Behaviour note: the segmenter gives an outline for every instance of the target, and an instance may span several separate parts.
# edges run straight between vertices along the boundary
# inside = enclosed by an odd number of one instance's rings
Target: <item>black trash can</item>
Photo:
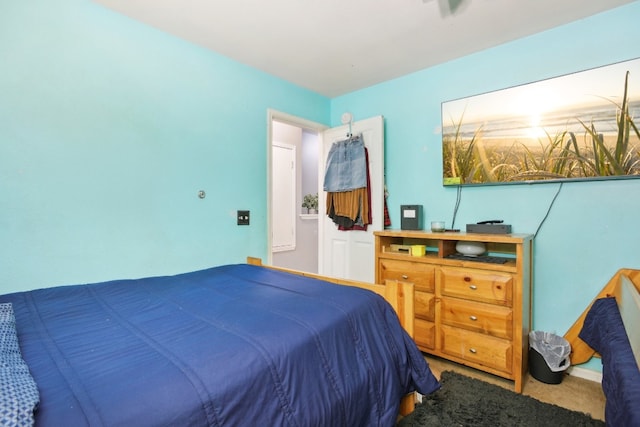
[[[550,369],[542,355],[532,348],[529,348],[529,372],[535,379],[548,384],[561,384],[565,370],[555,372]]]
[[[529,372],[535,379],[548,384],[561,384],[566,369],[570,366],[569,353],[570,355],[570,345],[568,341],[562,337],[549,333],[538,331],[531,331],[529,335]]]

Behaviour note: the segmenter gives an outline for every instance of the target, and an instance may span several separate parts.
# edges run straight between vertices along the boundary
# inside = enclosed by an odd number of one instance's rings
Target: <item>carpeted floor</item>
[[[538,401],[530,397],[512,392],[501,387],[478,380],[450,371],[444,371],[441,377],[442,389],[430,395],[423,397],[423,402],[417,405],[414,412],[400,421],[397,427],[458,426],[491,427],[502,426],[506,427],[519,426],[552,426],[556,427],[605,426],[602,421],[593,419],[588,415]]]

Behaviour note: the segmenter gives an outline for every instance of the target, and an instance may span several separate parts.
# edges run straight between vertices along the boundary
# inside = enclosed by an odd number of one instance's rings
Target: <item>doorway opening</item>
[[[319,195],[319,159],[322,131],[328,127],[324,125],[272,110],[268,110],[268,121],[267,173],[268,179],[267,199],[268,245],[268,264],[318,274],[319,257],[318,226],[318,214],[310,212],[302,206],[305,195]]]

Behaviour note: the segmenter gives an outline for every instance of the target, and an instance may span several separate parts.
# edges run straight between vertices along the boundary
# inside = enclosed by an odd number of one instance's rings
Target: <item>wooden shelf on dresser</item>
[[[420,231],[386,230],[375,232],[376,248],[375,254],[376,284],[391,280],[411,282],[415,284],[415,298],[414,339],[422,351],[514,381],[514,390],[520,394],[527,369],[528,335],[531,325],[532,259],[533,236],[525,234],[485,234],[450,232],[438,233]],[[446,258],[456,252],[456,245],[460,240],[485,243],[488,256],[500,258],[505,263],[494,263]],[[411,245],[416,249],[412,257]],[[423,256],[422,247],[426,248]]]

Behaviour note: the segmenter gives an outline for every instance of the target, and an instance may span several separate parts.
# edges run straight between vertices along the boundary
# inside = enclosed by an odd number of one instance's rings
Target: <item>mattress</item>
[[[602,387],[606,398],[605,411],[605,420],[608,426],[640,426],[640,370],[633,354],[631,345],[615,298],[601,298],[594,302],[586,317],[579,337],[600,354],[603,366],[603,372]]]
[[[0,296],[0,303],[12,302],[21,353],[38,387],[40,401],[34,415],[38,426],[227,426],[262,425],[279,426],[394,426],[401,397],[414,390],[428,395],[439,387],[420,351],[399,324],[396,314],[386,301],[374,293],[252,265],[240,264],[223,266],[178,275],[49,288]]]

